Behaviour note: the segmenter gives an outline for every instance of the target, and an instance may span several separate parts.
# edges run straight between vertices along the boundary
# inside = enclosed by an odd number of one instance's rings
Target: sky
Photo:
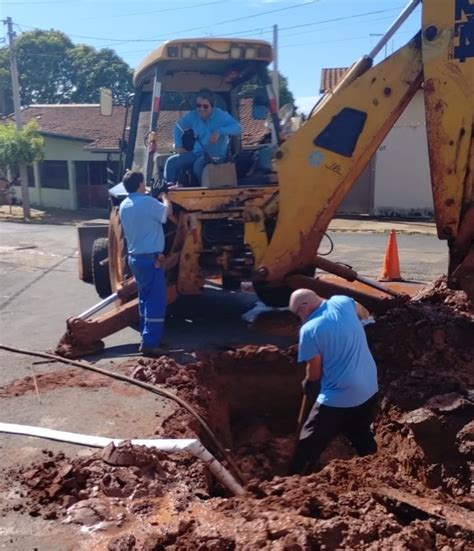
[[[289,86],[301,111],[308,112],[318,97],[321,71],[322,67],[346,67],[362,55],[369,52],[409,0],[158,0],[152,1],[128,0],[0,0],[0,18],[12,17],[16,34],[34,29],[59,30],[68,35],[75,44],[83,43],[99,48],[110,47],[132,67],[163,41],[171,39],[213,36],[251,38],[273,41],[273,26],[278,25],[278,67],[281,73],[288,78]],[[379,59],[405,44],[420,29],[420,11],[417,10],[389,43]],[[6,38],[6,26],[2,35]]]

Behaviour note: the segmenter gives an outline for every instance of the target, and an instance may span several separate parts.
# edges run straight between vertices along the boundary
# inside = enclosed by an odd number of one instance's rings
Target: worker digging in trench
[[[123,176],[123,184],[129,195],[120,205],[119,213],[121,222],[128,246],[128,262],[136,282],[138,290],[141,343],[139,349],[143,355],[158,356],[165,352],[160,347],[163,331],[167,300],[163,250],[165,244],[163,227],[172,211],[172,207],[166,192],[160,194],[161,201],[147,195],[143,172],[129,171]]]
[[[334,296],[327,300],[322,299],[313,291],[306,289],[298,289],[291,294],[289,309],[299,317],[303,324],[300,330],[298,360],[306,362],[306,377],[302,384],[306,398],[312,405],[310,412],[300,431],[299,438],[290,466],[290,474],[307,474],[331,440],[340,433],[347,437],[360,456],[375,454],[378,449],[371,430],[378,391],[377,368],[368,346],[366,335],[360,320],[362,315],[353,299],[345,296]]]

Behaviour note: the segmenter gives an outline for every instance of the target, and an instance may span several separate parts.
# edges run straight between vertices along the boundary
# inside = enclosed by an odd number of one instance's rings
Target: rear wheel
[[[100,298],[105,298],[111,295],[112,293],[109,274],[109,269],[107,263],[103,263],[108,257],[108,238],[98,238],[93,243],[91,255],[91,262],[92,280],[96,290]]]
[[[108,239],[109,255],[109,260],[108,264],[109,276],[112,292],[115,292],[122,285],[123,281],[131,275],[127,260],[127,247],[123,230],[119,216],[118,209],[114,208],[111,213],[109,223]]]

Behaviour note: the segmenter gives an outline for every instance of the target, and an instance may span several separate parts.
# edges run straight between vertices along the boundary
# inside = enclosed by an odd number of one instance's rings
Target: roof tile
[[[342,68],[323,68],[321,72],[320,93],[324,94],[328,91],[334,89],[334,88],[350,68],[344,67]]]
[[[101,116],[99,104],[78,104],[50,105],[36,104],[22,109],[22,119],[23,125],[35,119],[40,130],[44,134],[56,136],[60,138],[83,140],[87,142],[83,148],[92,151],[100,151],[119,152],[119,139],[122,137],[126,110],[123,106],[114,106],[112,116]],[[243,128],[242,141],[245,146],[257,144],[267,131],[264,121],[253,119],[251,115],[252,109],[252,99],[242,99],[241,104],[241,121]],[[173,149],[173,124],[185,113],[179,112],[162,111],[160,115],[158,125],[158,149],[165,153]],[[15,119],[13,114],[0,120],[1,124],[13,123]]]

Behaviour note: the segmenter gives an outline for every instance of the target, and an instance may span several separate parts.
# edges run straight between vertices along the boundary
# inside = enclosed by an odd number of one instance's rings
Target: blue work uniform
[[[204,121],[195,110],[189,112],[175,124],[173,132],[175,147],[182,148],[182,135],[185,130],[192,129],[197,138],[192,151],[171,156],[166,161],[164,169],[164,177],[167,182],[176,182],[180,171],[186,168],[192,168],[195,175],[201,181],[202,172],[206,162],[203,147],[204,146],[212,159],[218,162],[225,159],[230,135],[239,135],[241,131],[241,126],[229,113],[215,106],[210,116]],[[215,144],[208,144],[210,136],[215,132],[219,133],[219,138]]]
[[[322,373],[319,393],[300,432],[298,444],[291,462],[289,474],[305,474],[307,468],[318,459],[323,450],[336,435],[341,434],[347,437],[360,456],[376,453],[377,447],[371,430],[378,388],[376,364],[369,349],[364,329],[357,315],[354,299],[344,296],[334,296],[327,300],[323,301],[303,325],[300,331],[298,361],[308,361],[320,355]]]
[[[377,370],[375,362],[369,349],[365,332],[356,312],[354,299],[344,296],[334,296],[322,303],[303,325],[300,331],[300,343],[298,357],[298,361],[307,361],[316,356],[321,356],[322,366],[321,388],[317,400],[321,404],[336,407],[352,407],[360,405],[371,397],[378,391]]]
[[[138,193],[132,193],[120,204],[119,213],[124,233],[127,241],[129,265],[137,283],[139,300],[140,326],[142,345],[146,347],[154,347],[159,346],[163,333],[166,308],[166,285],[164,267],[156,268],[156,257],[163,252],[165,242],[164,237],[163,225],[167,219],[167,209],[160,201],[144,194]]]

